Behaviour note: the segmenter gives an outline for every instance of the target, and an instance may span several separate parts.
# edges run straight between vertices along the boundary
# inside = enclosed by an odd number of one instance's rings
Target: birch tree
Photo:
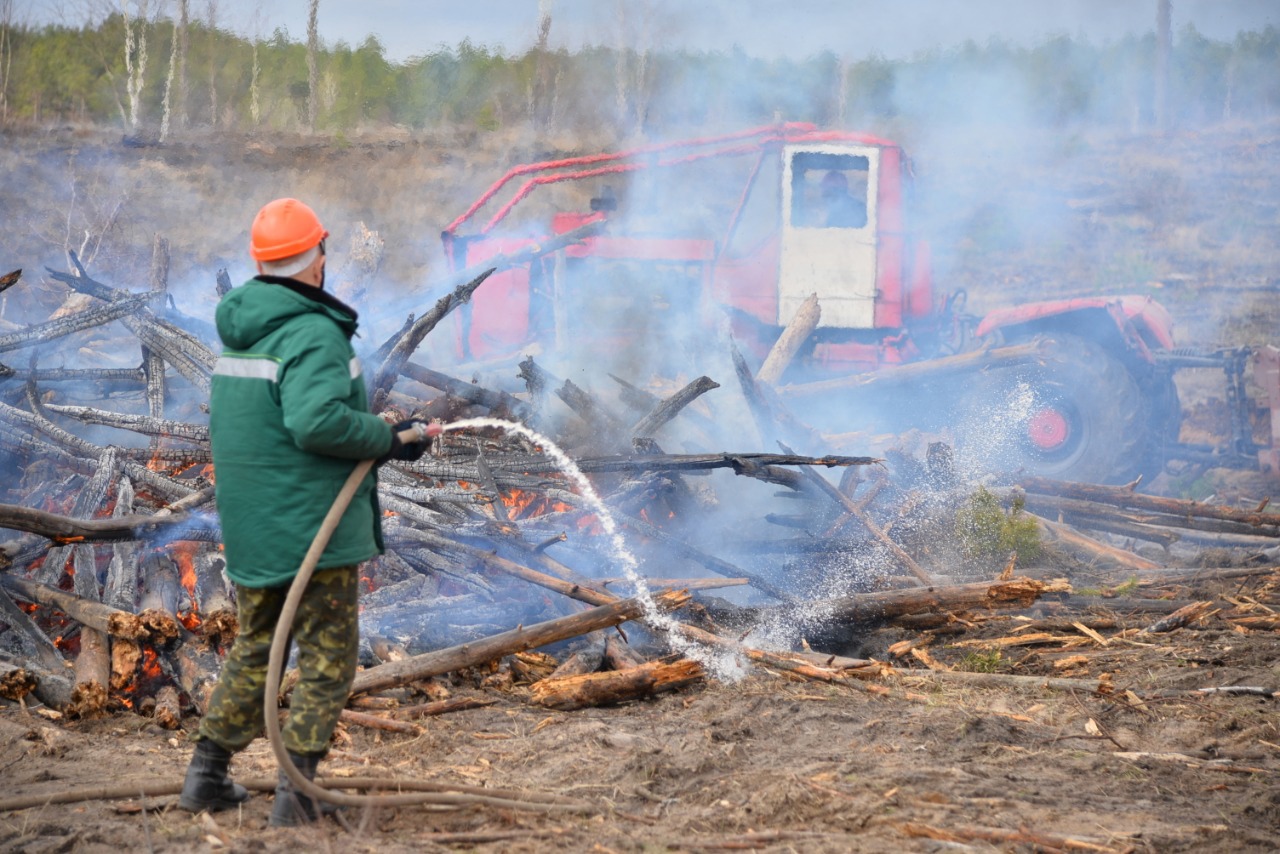
[[[126,98],[128,105],[128,126],[134,130],[140,128],[141,118],[142,96],[145,85],[145,75],[148,58],[147,49],[147,33],[149,0],[136,0],[136,14],[131,14],[130,4],[126,0],[121,7],[125,32],[125,42]]]
[[[189,49],[189,33],[190,15],[189,0],[178,0],[178,15],[176,39],[177,47],[177,67],[176,71],[177,83],[177,120],[179,128],[186,128],[188,124],[188,112],[189,94],[187,68],[187,60]]]
[[[317,57],[319,48],[318,27],[318,14],[319,0],[310,0],[309,7],[307,53],[308,85],[308,110],[307,115],[308,129],[311,133],[315,133],[317,120],[319,91],[319,79]]]
[[[216,59],[218,55],[217,45],[218,0],[207,0],[206,11],[207,15],[206,20],[210,42],[209,57],[210,126],[214,128],[218,127],[218,115],[217,64]]]
[[[643,132],[649,104],[649,61],[656,10],[651,0],[616,0],[615,14],[618,36],[615,78],[616,97],[619,126],[623,133]],[[634,16],[628,16],[628,10],[635,12]]]
[[[0,0],[0,125],[7,124],[9,103],[8,94],[13,52],[11,37],[11,30],[14,24],[14,0]]]
[[[539,130],[546,130],[552,123],[555,107],[555,81],[552,77],[551,66],[552,60],[549,49],[549,35],[552,23],[552,0],[539,0],[539,22],[533,57],[534,61],[528,91],[528,112],[533,125]]]
[[[162,101],[162,117],[159,137],[162,142],[166,140],[169,134],[171,119],[171,103],[173,86],[177,70],[180,38],[179,37],[179,22],[175,20],[173,24],[173,31],[171,39],[169,62]],[[179,0],[180,5],[185,5],[186,0]]]

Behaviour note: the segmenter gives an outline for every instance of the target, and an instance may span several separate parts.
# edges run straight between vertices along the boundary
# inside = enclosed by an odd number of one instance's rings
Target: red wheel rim
[[[1030,441],[1038,449],[1046,451],[1061,447],[1067,440],[1070,433],[1070,425],[1063,413],[1053,408],[1045,408],[1036,413],[1029,421],[1027,428]]]

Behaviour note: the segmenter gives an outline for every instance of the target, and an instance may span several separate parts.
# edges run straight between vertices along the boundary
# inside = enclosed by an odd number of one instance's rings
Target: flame
[[[538,516],[553,512],[564,512],[573,508],[563,502],[552,500],[537,492],[527,490],[513,489],[506,493],[500,493],[500,498],[502,502],[509,510],[508,516],[513,520]]]
[[[181,583],[188,593],[192,602],[197,602],[197,577],[195,567],[195,556],[200,546],[199,542],[191,541],[176,541],[171,546],[171,555],[179,568]]]
[[[164,673],[159,663],[158,656],[152,647],[148,646],[143,648],[143,656],[140,669],[142,679],[150,680],[162,677]]]
[[[188,631],[196,631],[202,624],[197,610],[198,597],[198,578],[195,567],[195,558],[202,544],[195,541],[176,541],[170,545],[170,554],[179,569],[179,580],[189,597],[192,604],[191,610],[177,613],[178,619]]]

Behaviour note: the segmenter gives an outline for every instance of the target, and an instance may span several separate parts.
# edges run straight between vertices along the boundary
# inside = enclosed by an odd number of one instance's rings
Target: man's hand
[[[431,424],[416,420],[406,420],[392,426],[392,443],[388,452],[376,460],[376,464],[381,465],[392,459],[404,461],[415,461],[421,458],[427,450],[430,437],[437,436],[442,432],[439,425]],[[407,431],[415,431],[424,438],[407,442],[401,439],[400,433]]]

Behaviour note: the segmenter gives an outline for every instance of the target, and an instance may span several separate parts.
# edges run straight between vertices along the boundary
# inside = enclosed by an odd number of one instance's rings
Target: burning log
[[[816,448],[822,444],[821,437],[811,428],[795,419],[773,395],[772,390],[756,381],[742,355],[735,346],[731,348],[731,354],[741,389],[755,421],[762,441],[781,438],[793,443]]]
[[[67,665],[57,647],[31,618],[9,598],[9,593],[0,588],[0,617],[23,645],[23,653],[29,666],[35,662],[47,671],[60,672]],[[10,576],[0,575],[0,580],[8,580]]]
[[[120,300],[107,305],[93,308],[0,336],[0,353],[35,344],[42,344],[77,332],[104,324],[129,314],[148,303],[149,296],[145,295]]]
[[[144,384],[146,380],[143,368],[125,369],[18,369],[0,364],[0,379],[32,380],[42,383],[59,383],[64,382],[79,383],[90,382],[110,385],[123,384],[131,386]]]
[[[638,414],[647,415],[664,405],[664,401],[654,394],[638,387],[611,373],[609,375],[620,387],[619,396],[623,403]],[[717,426],[713,420],[699,413],[690,411],[687,418],[706,434],[712,434],[716,432]],[[700,378],[690,385],[702,384]],[[633,435],[642,435],[636,432],[633,427]]]
[[[135,684],[143,656],[141,644],[137,641],[117,638],[111,646],[111,665],[110,688],[119,691],[124,691]]]
[[[136,543],[130,540],[121,540],[112,545],[112,557],[109,563],[102,598],[106,604],[131,613],[137,606],[138,586],[137,572],[138,560]],[[116,501],[111,517],[116,520],[133,514],[135,498],[132,482],[127,478],[121,478],[117,488]]]
[[[20,695],[12,699],[20,699],[26,695],[22,693],[29,684],[34,683],[31,693],[42,703],[52,709],[62,710],[72,703],[73,685],[72,680],[65,675],[65,669],[60,662],[56,670],[27,661],[20,665],[0,660],[0,684],[8,682],[13,686],[11,690]]]
[[[201,617],[200,630],[206,642],[220,649],[230,645],[238,632],[238,618],[236,606],[232,601],[223,574],[225,560],[221,555],[211,551],[206,551],[195,557],[195,569],[197,581],[197,595]]]
[[[665,400],[660,402],[647,414],[631,428],[630,435],[637,437],[650,437],[660,428],[675,417],[696,398],[709,391],[721,387],[707,376],[701,376]]]
[[[75,471],[84,472],[97,470],[96,466],[67,452],[69,450],[89,457],[100,462],[108,450],[93,445],[66,431],[44,418],[0,403],[0,420],[21,429],[39,433],[57,442],[59,447],[51,446],[27,436],[14,441],[6,431],[0,430],[0,445],[12,443],[16,450],[33,452],[38,455],[51,458]],[[123,461],[122,470],[136,481],[144,484],[157,494],[170,498],[182,498],[194,491],[189,487],[131,461]]]
[[[162,515],[131,515],[102,519],[79,519],[15,505],[0,504],[0,527],[31,532],[58,542],[114,542],[147,539],[162,533],[182,539],[216,539],[217,531],[210,523],[192,519],[182,514]]]
[[[491,390],[474,383],[467,383],[444,374],[411,362],[406,362],[400,372],[404,376],[463,400],[486,407],[492,412],[506,414],[518,420],[524,421],[532,416],[532,409],[529,404],[505,392]]]
[[[83,719],[99,717],[105,714],[108,700],[107,687],[110,683],[111,671],[110,649],[107,635],[90,628],[82,628],[80,634],[80,650],[75,662],[75,685],[67,711],[70,715]]]
[[[541,706],[565,711],[597,706],[615,704],[681,688],[704,679],[705,671],[698,662],[687,659],[680,659],[673,662],[660,661],[647,663],[621,670],[544,679],[533,684],[531,688],[531,701]]]
[[[451,291],[437,301],[433,308],[401,333],[387,351],[387,355],[375,374],[373,385],[374,409],[380,408],[379,401],[385,399],[411,355],[435,326],[457,307],[468,301],[473,292],[491,275],[499,269],[491,264],[486,270],[465,270],[454,276],[452,280],[460,282]]]
[[[377,666],[358,673],[352,688],[353,694],[374,692],[497,659],[503,656],[571,638],[641,617],[645,613],[643,602],[635,598],[617,601],[568,616],[526,627],[521,627],[477,641]],[[657,595],[654,600],[660,609],[667,612],[678,609],[689,601],[689,595],[679,592],[671,591]]]
[[[205,393],[209,392],[209,380],[217,358],[213,351],[197,338],[168,321],[158,318],[146,304],[155,295],[147,294],[140,305],[128,316],[122,318],[122,322],[136,335],[143,345],[160,355],[194,386]],[[96,281],[89,276],[73,251],[69,256],[77,271],[76,276],[46,268],[51,277],[82,293],[86,293],[110,303],[134,296]]]
[[[564,403],[588,425],[597,436],[621,436],[626,429],[624,421],[598,401],[592,395],[569,380],[565,380],[555,393]]]
[[[219,677],[223,661],[215,651],[202,644],[194,642],[194,638],[184,630],[180,630],[182,641],[164,652],[182,690],[190,699],[193,706],[202,716],[206,711]]]
[[[129,639],[145,639],[150,636],[144,622],[139,616],[39,583],[4,574],[0,578],[0,586],[28,601],[57,609],[83,625],[108,635]]]
[[[34,676],[20,665],[0,659],[0,697],[14,701],[20,701],[36,690],[36,680]]]
[[[164,685],[155,694],[151,716],[158,725],[167,730],[177,730],[181,725],[181,705],[178,690],[171,685]]]
[[[113,412],[89,407],[47,404],[43,407],[49,411],[75,419],[83,423],[113,427],[155,437],[176,438],[192,442],[208,443],[209,439],[208,426],[164,419],[159,417]]]
[[[179,625],[177,617],[181,589],[174,560],[166,555],[152,554],[144,559],[141,566],[145,587],[140,607],[139,617],[148,630],[150,640],[158,646],[166,645],[179,637]]]

